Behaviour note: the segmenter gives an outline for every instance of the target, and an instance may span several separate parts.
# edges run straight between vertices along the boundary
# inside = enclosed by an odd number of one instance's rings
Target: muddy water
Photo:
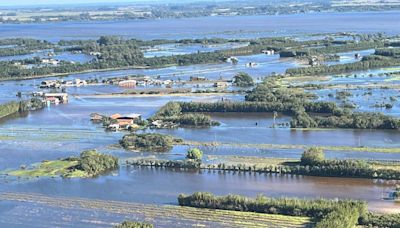
[[[381,199],[387,196],[394,186],[395,182],[383,182],[361,179],[328,178],[262,174],[246,173],[227,173],[210,171],[192,172],[183,172],[164,169],[122,167],[118,173],[93,179],[71,179],[67,180],[57,179],[41,179],[29,181],[17,180],[5,182],[1,180],[0,191],[9,192],[19,192],[40,193],[49,196],[62,196],[124,201],[141,203],[176,204],[178,193],[191,193],[197,191],[207,191],[222,195],[231,193],[252,196],[263,194],[273,197],[281,197],[285,196],[307,198],[323,197],[330,198],[354,198],[368,201],[371,210],[400,210],[399,204]]]

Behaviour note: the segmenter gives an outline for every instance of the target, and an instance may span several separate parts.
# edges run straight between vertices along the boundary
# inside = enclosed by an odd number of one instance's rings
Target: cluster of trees
[[[217,122],[212,120],[210,116],[204,114],[198,113],[185,113],[181,106],[181,103],[175,102],[169,102],[159,110],[155,115],[150,118],[150,121],[156,121],[156,120],[160,121],[174,123],[172,124],[183,126],[188,126],[201,127],[214,126],[220,124]]]
[[[184,160],[171,160],[149,159],[128,160],[127,163],[128,164],[136,166],[160,167],[167,168],[191,169],[200,169],[202,164],[202,161],[203,153],[200,149],[196,148],[192,148],[187,151],[187,152],[186,156]]]
[[[383,49],[376,49],[375,51],[375,55],[387,56],[392,57],[400,57],[400,48],[387,48]]]
[[[82,151],[79,157],[70,157],[60,160],[63,161],[74,162],[73,165],[62,170],[60,174],[61,176],[66,178],[77,177],[95,177],[102,174],[119,168],[119,162],[117,157],[111,155],[105,154],[100,153],[95,150]],[[52,170],[45,170],[49,172],[52,172]]]
[[[25,38],[16,38],[14,39],[4,39],[0,40],[0,46],[11,46],[9,47],[0,48],[0,56],[8,56],[21,55],[33,53],[36,50],[40,50],[52,48],[55,46],[48,41]]]
[[[254,81],[252,77],[246,73],[244,72],[240,72],[236,74],[233,79],[233,85],[240,87],[247,87],[252,86],[254,85]]]
[[[98,153],[96,150],[90,150],[86,151],[83,151],[80,155],[76,169],[80,170],[84,172],[90,176],[96,176],[105,172],[116,169],[119,167],[118,158],[114,156],[105,154]]]
[[[204,165],[200,167],[203,169],[229,171],[268,173],[293,174],[300,175],[335,177],[341,177],[364,178],[377,179],[400,180],[400,171],[388,168],[387,169],[383,168],[376,169],[372,164],[363,160],[328,160],[324,158],[324,152],[318,148],[310,148],[304,152],[300,162],[296,163],[297,162],[267,165],[269,164],[261,165],[256,165],[238,164],[234,165],[220,164]]]
[[[293,50],[293,49],[281,51],[280,53],[280,57],[289,57],[306,56],[310,56],[330,54],[334,54],[342,52],[354,51],[361,50],[376,48],[380,47],[384,47],[385,43],[379,40],[371,39],[371,40],[359,42],[349,41],[344,41],[345,43],[338,45],[334,43],[334,41],[327,43],[322,47]]]
[[[179,205],[192,207],[241,211],[254,212],[259,213],[278,214],[296,216],[305,216],[312,217],[317,219],[316,227],[321,228],[352,227],[358,224],[358,219],[367,213],[367,204],[361,201],[343,200],[338,201],[334,200],[322,199],[310,200],[291,198],[270,198],[260,195],[254,199],[236,195],[221,196],[219,197],[207,192],[197,192],[191,195],[179,194],[178,201]]]
[[[153,224],[148,223],[144,222],[125,221],[120,224],[114,227],[115,228],[154,228]]]
[[[63,62],[56,66],[37,66],[30,68],[25,68],[11,62],[0,62],[0,69],[3,73],[2,78],[22,78],[55,74],[63,74],[76,72],[80,72],[88,70],[96,70],[137,66],[141,66],[158,67],[170,65],[184,65],[210,63],[216,63],[224,61],[227,57],[221,52],[202,52],[190,54],[180,55],[145,58],[141,50],[142,45],[147,44],[157,43],[157,41],[149,42],[134,40],[136,39],[127,40],[111,36],[104,36],[95,41],[68,42],[64,41],[59,43],[64,45],[70,43],[75,44],[73,47],[65,48],[66,51],[80,51],[87,54],[91,54],[96,56],[95,60],[85,63],[77,63]],[[10,52],[6,49],[0,49],[0,56],[2,52]],[[9,53],[12,55],[22,53]],[[31,50],[35,47],[33,47],[25,50]],[[12,52],[18,51],[15,48]],[[158,41],[162,43],[164,41]]]
[[[400,179],[400,171],[392,169],[375,169],[367,162],[363,160],[329,160],[325,159],[324,153],[321,148],[312,147],[306,150],[302,155],[300,163],[302,167],[298,167],[294,170],[300,174],[319,176],[327,176],[350,177],[370,178],[391,179]]]
[[[135,166],[139,166],[158,167],[166,168],[179,169],[200,169],[201,167],[201,161],[199,160],[190,159],[180,160],[164,160],[156,159],[158,160],[152,159],[138,159],[140,160],[128,161],[127,160],[127,164]]]
[[[362,57],[364,58],[360,61],[352,63],[332,65],[321,65],[310,67],[291,68],[286,70],[286,74],[294,76],[299,75],[310,75],[333,74],[338,74],[348,72],[365,70],[382,67],[396,66],[400,65],[400,59],[396,58],[384,57],[386,56],[371,55],[373,56]]]
[[[0,119],[7,116],[17,113],[23,113],[28,111],[32,111],[44,108],[45,104],[41,99],[36,98],[32,98],[32,99],[16,102],[14,101],[3,104],[0,104]]]
[[[170,150],[176,141],[172,136],[154,133],[137,134],[133,133],[133,134],[126,135],[120,140],[120,144],[126,149],[134,150],[147,151],[165,152]]]
[[[187,159],[191,159],[201,161],[202,157],[203,157],[203,153],[200,149],[196,148],[191,148],[193,149],[189,149],[186,156]]]
[[[360,225],[362,225],[368,227],[379,227],[392,228],[396,228],[400,227],[400,214],[379,214],[367,213],[367,215],[360,218]]]

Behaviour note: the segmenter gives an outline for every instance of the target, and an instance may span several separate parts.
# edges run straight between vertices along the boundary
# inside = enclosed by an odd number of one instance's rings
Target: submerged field
[[[312,220],[306,217],[300,217],[262,214],[256,213],[226,211],[220,210],[198,209],[186,207],[129,203],[118,201],[97,200],[80,198],[50,197],[36,194],[8,193],[1,193],[0,198],[3,204],[13,204],[20,208],[20,210],[28,212],[21,218],[17,218],[13,216],[13,210],[9,210],[4,212],[10,216],[4,221],[9,225],[15,225],[33,218],[28,209],[34,204],[37,209],[45,207],[52,207],[52,216],[47,224],[60,225],[64,225],[65,219],[89,227],[108,227],[114,224],[118,224],[120,218],[134,218],[153,223],[158,227],[170,227],[179,224],[179,226],[216,227],[311,227]],[[76,214],[65,217],[64,213],[70,213],[71,210],[78,211],[82,211],[80,215]],[[46,218],[45,212],[41,210],[35,215]],[[27,205],[25,208],[17,205]],[[94,214],[88,214],[88,212],[97,212]],[[100,215],[106,215],[105,219]]]
[[[226,164],[232,166],[244,165],[257,167],[289,165],[298,166],[303,152],[310,147],[318,147],[324,150],[326,159],[335,160],[361,160],[377,170],[400,170],[400,132],[396,126],[370,127],[355,129],[350,127],[317,125],[293,127],[291,121],[297,117],[289,110],[274,112],[234,112],[201,110],[193,113],[209,117],[219,125],[195,126],[179,125],[173,128],[148,127],[153,121],[149,120],[137,131],[107,131],[102,123],[97,124],[90,121],[90,115],[95,112],[108,117],[114,114],[141,114],[143,121],[152,117],[169,102],[184,102],[188,104],[202,104],[257,102],[248,100],[249,94],[256,93],[257,86],[264,84],[269,89],[282,89],[283,100],[305,96],[307,102],[331,102],[347,112],[383,113],[391,118],[400,118],[400,100],[399,65],[335,74],[299,75],[284,75],[289,68],[312,67],[304,56],[280,57],[277,53],[269,55],[258,52],[237,56],[237,64],[225,61],[196,64],[173,64],[139,68],[68,74],[64,78],[54,77],[0,82],[0,104],[30,97],[30,92],[54,90],[38,88],[43,80],[60,80],[71,81],[78,79],[97,82],[84,86],[66,86],[63,91],[69,94],[69,103],[53,105],[19,116],[10,116],[0,121],[0,223],[8,227],[27,225],[73,227],[110,227],[126,220],[145,221],[161,227],[313,227],[313,218],[178,207],[176,200],[179,193],[191,194],[198,191],[207,191],[217,195],[238,194],[253,197],[262,194],[271,197],[285,197],[343,199],[348,198],[366,201],[370,211],[381,213],[400,213],[400,204],[390,197],[400,180],[308,176],[302,175],[209,169],[181,169],[134,167],[125,162],[134,159],[145,159],[178,161],[186,158],[188,149],[199,148],[203,153],[202,163],[206,165]],[[344,64],[356,64],[365,60],[354,57],[357,53],[367,58],[376,57],[374,44],[384,46],[379,35],[335,34],[325,34],[342,28],[336,22],[322,29],[316,24],[300,34],[297,26],[285,31],[279,25],[274,33],[259,27],[260,17],[248,17],[253,23],[244,31],[235,31],[235,25],[223,24],[228,18],[201,18],[199,23],[217,20],[199,31],[181,31],[187,19],[180,21],[177,28],[157,29],[166,21],[152,22],[156,27],[147,28],[137,36],[144,38],[207,37],[214,34],[219,37],[236,38],[287,35],[298,35],[278,39],[278,44],[268,39],[246,42],[236,41],[227,43],[217,40],[215,44],[202,43],[182,44],[168,42],[146,47],[143,58],[147,61],[155,56],[162,58],[236,48],[245,50],[250,46],[260,48],[256,42],[271,42],[278,45],[311,45],[310,49],[336,50],[345,41],[367,40],[366,47],[334,53],[330,56],[322,56],[321,64],[332,66]],[[93,149],[118,158],[120,167],[91,177],[77,170],[74,178],[63,178],[63,174],[78,166],[78,162],[64,159],[79,156],[80,152]],[[150,149],[127,151],[119,144],[123,136],[129,133],[170,135],[181,140],[172,144],[170,150],[160,152]],[[88,29],[88,23],[70,25],[85,29],[78,37],[65,30],[66,23],[60,23],[53,34],[39,33],[43,29],[58,25],[36,24],[25,33],[38,37],[46,36],[53,41],[71,38],[96,38],[105,30],[97,25]],[[154,84],[139,84],[133,88],[126,88],[106,81],[132,76],[147,76]],[[71,51],[58,53],[53,57],[86,63],[95,57]],[[138,21],[122,22],[108,22],[106,26],[122,26],[106,33],[120,33],[123,29],[130,38],[132,29],[124,29],[130,25],[137,26]],[[13,55],[0,58],[0,62],[47,56],[47,51],[23,55]],[[240,86],[232,80],[240,72],[247,73],[254,82],[245,88]],[[262,90],[256,98],[268,103],[278,97]],[[5,35],[15,34],[15,30],[24,25],[6,25],[11,30],[0,32]],[[379,16],[379,20],[393,21],[391,12]],[[383,30],[366,26],[362,31]],[[278,17],[289,21],[298,16]],[[345,25],[352,29],[358,27],[358,23]],[[332,114],[327,111],[318,117],[323,118]],[[318,31],[322,34],[307,35],[309,31]],[[314,118],[317,114],[309,112],[309,117]],[[307,18],[320,17],[309,14]],[[391,34],[393,28],[385,28]],[[365,17],[368,13],[356,14]],[[218,82],[223,82],[222,87],[218,87]],[[215,33],[215,27],[222,28]],[[15,96],[21,91],[20,98]],[[252,27],[258,31],[249,31]]]

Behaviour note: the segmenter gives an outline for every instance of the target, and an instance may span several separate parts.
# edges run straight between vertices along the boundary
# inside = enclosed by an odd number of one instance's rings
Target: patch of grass
[[[209,146],[214,147],[223,146],[227,146],[243,148],[271,149],[299,149],[303,150],[308,148],[317,146],[324,150],[337,151],[342,151],[363,152],[386,153],[400,153],[400,148],[396,147],[391,148],[385,147],[366,147],[362,146],[358,147],[346,146],[339,146],[317,145],[312,145],[290,144],[256,144],[234,143],[210,142],[185,141],[180,145],[201,146]]]
[[[88,151],[83,151],[79,157],[71,157],[64,159],[49,161],[43,161],[40,163],[34,164],[28,167],[22,167],[18,170],[5,171],[1,174],[11,176],[32,178],[35,177],[53,177],[76,178],[82,178],[93,177],[118,168],[119,167],[118,158],[111,155],[103,154],[99,153],[95,150]]]
[[[13,140],[17,137],[5,135],[0,135],[0,140]]]
[[[61,176],[67,173],[71,169],[77,165],[78,165],[78,161],[56,160],[52,161],[43,161],[43,162],[39,164],[35,164],[30,167],[26,169],[21,169],[8,172],[8,175],[20,177],[52,177]]]
[[[207,160],[211,161],[216,160],[223,160],[224,164],[231,165],[243,164],[250,165],[254,165],[257,167],[259,166],[264,167],[268,165],[274,166],[285,165],[294,165],[299,164],[299,160],[294,159],[280,158],[265,158],[253,156],[232,156],[226,155],[228,156],[209,155],[208,157],[207,155]]]

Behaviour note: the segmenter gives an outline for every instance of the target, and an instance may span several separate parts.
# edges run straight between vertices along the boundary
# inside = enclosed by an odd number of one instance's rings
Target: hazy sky
[[[146,0],[0,0],[0,6],[12,6],[33,5],[44,5],[65,4],[77,4],[82,3],[80,4],[97,3],[107,3],[111,2],[122,3],[146,2]],[[170,2],[170,0],[147,0],[147,2],[166,2],[164,1]],[[188,0],[182,0],[179,2],[185,2]]]

